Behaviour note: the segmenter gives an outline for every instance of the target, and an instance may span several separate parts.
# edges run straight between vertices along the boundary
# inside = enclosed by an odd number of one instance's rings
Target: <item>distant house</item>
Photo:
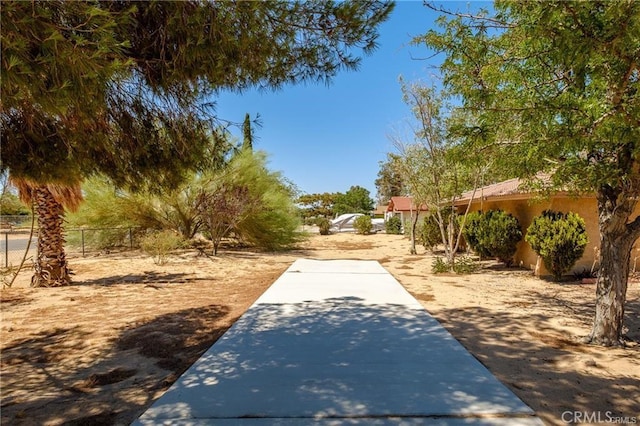
[[[565,213],[570,212],[576,213],[584,219],[589,240],[583,256],[574,267],[573,272],[591,269],[598,257],[597,252],[600,240],[598,224],[598,210],[595,195],[575,197],[565,192],[556,192],[548,198],[536,199],[535,195],[521,188],[521,181],[517,179],[512,179],[483,187],[463,194],[456,204],[459,213],[463,213],[470,200],[471,204],[470,211],[478,211],[501,210],[511,214],[518,219],[524,234],[534,218],[539,215],[545,210],[553,210]],[[550,275],[537,255],[523,239],[518,245],[515,257],[515,264],[521,265],[534,271],[536,275]],[[636,258],[640,256],[640,247],[636,245],[631,257],[631,267],[633,271]],[[640,215],[640,205],[635,213]]]
[[[413,203],[412,197],[399,197],[392,197],[387,207],[387,211],[385,215],[385,220],[387,220],[393,216],[399,216],[403,225],[413,217],[417,213],[421,217],[426,216],[428,209],[426,206],[422,205],[419,210]]]
[[[378,204],[372,213],[374,218],[385,218],[386,213],[387,209],[387,205],[385,204]]]

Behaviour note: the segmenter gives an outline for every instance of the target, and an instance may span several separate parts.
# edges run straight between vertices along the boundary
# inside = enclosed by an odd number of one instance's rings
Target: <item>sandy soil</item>
[[[380,261],[463,345],[549,424],[563,424],[563,412],[601,413],[602,420],[613,416],[640,419],[640,286],[635,281],[630,284],[626,316],[627,335],[631,340],[626,349],[609,349],[584,345],[578,340],[589,332],[596,285],[571,282],[552,283],[534,278],[529,271],[506,269],[487,261],[480,272],[467,275],[432,275],[430,254],[410,255],[406,238],[384,234],[365,236],[342,234],[327,236],[315,235],[297,251],[273,254],[228,249],[215,259],[187,251],[170,256],[169,263],[159,267],[146,255],[135,252],[70,257],[75,284],[67,288],[29,289],[29,273],[22,274],[13,288],[1,290],[1,424],[85,425],[128,424],[136,418],[253,303],[296,258],[345,259],[372,259]]]

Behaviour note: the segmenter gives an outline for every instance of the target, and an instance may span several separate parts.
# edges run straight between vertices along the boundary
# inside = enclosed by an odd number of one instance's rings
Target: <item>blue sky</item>
[[[380,163],[393,148],[388,136],[396,133],[410,115],[409,109],[403,102],[398,78],[401,74],[406,81],[420,80],[430,83],[434,71],[431,67],[438,59],[418,60],[432,55],[425,47],[408,46],[412,37],[423,34],[434,26],[438,14],[423,6],[422,1],[398,1],[389,20],[380,26],[379,48],[372,55],[363,57],[359,71],[342,71],[329,86],[323,84],[315,85],[289,86],[276,92],[248,91],[242,94],[223,93],[216,99],[218,117],[241,123],[247,111],[253,117],[260,113],[262,126],[256,130],[257,139],[253,148],[265,151],[269,154],[269,168],[280,172],[299,187],[303,193],[345,192],[354,184],[367,188],[374,199],[376,194],[375,182]],[[467,3],[448,2],[445,7],[466,9]],[[240,137],[241,131],[232,128],[233,133]]]

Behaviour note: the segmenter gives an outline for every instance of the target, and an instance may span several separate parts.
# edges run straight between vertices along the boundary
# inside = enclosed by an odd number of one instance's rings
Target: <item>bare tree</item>
[[[240,224],[247,214],[251,212],[255,203],[250,194],[249,188],[243,185],[236,186],[232,185],[222,185],[214,191],[202,191],[198,198],[198,209],[205,225],[205,227],[210,234],[213,245],[213,256],[217,255],[220,244],[224,238]]]
[[[408,143],[399,138],[392,138],[392,143],[401,156],[397,165],[418,212],[424,204],[438,224],[446,257],[452,269],[455,262],[455,255],[459,248],[465,219],[471,203],[467,205],[461,224],[457,224],[457,215],[447,213],[456,211],[456,203],[463,191],[471,188],[474,194],[482,173],[472,173],[468,163],[461,158],[467,154],[458,149],[447,132],[447,117],[443,112],[444,108],[442,98],[435,89],[416,83],[408,85],[401,81],[404,100],[411,109],[416,120],[416,124],[412,130],[414,140]],[[415,239],[418,220],[418,214],[412,217],[411,234],[411,253],[416,254]]]

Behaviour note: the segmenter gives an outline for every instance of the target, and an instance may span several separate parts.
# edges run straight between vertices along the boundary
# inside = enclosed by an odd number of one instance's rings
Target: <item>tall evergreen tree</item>
[[[241,90],[254,86],[271,89],[306,81],[330,81],[341,69],[357,69],[360,52],[367,54],[376,49],[377,26],[387,18],[393,6],[385,2],[201,2],[193,0],[180,2],[149,1],[91,2],[6,2],[0,8],[2,52],[1,117],[3,131],[1,172],[8,171],[21,189],[23,197],[37,202],[43,220],[57,221],[64,213],[64,206],[75,206],[80,199],[79,184],[87,177],[98,172],[110,177],[117,185],[133,188],[175,186],[189,170],[198,169],[211,146],[208,130],[215,122],[215,114],[205,101],[219,89]],[[61,227],[53,226],[54,231],[38,235],[47,254],[38,256],[39,270],[67,271]],[[65,273],[54,279],[42,273],[33,283],[40,285],[61,285],[70,282]],[[74,193],[73,197],[55,196]]]
[[[253,131],[251,125],[250,117],[249,113],[246,113],[242,128],[243,137],[243,141],[242,150],[253,150],[253,142],[254,136]]]

